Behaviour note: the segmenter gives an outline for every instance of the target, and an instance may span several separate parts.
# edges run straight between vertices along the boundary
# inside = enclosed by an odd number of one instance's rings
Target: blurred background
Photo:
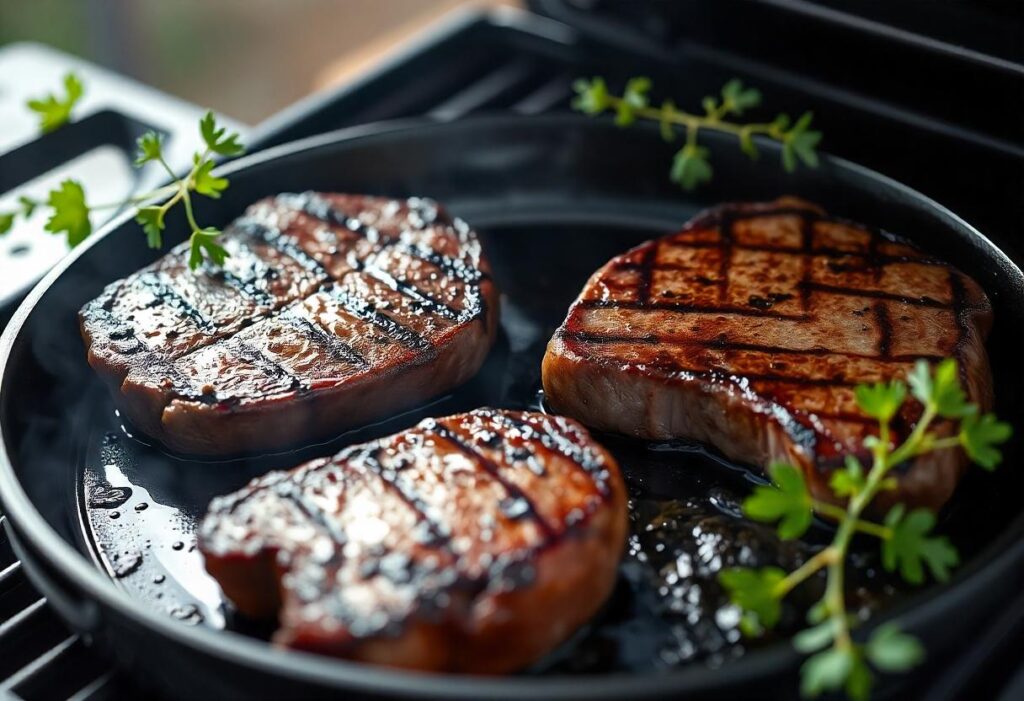
[[[454,8],[472,6],[519,3],[465,0],[186,0],[0,0],[0,46],[13,41],[41,42],[135,78],[158,89],[253,125],[312,91],[341,81],[387,49]]]

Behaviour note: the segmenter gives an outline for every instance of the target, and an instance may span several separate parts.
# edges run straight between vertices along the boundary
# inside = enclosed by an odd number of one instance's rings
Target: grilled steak
[[[475,233],[460,220],[448,217],[435,203],[420,199],[401,201],[350,195],[308,193],[281,195],[255,203],[221,237],[230,255],[222,269],[206,265],[194,273],[187,267],[188,244],[182,244],[151,265],[111,285],[79,313],[90,364],[108,384],[119,406],[141,430],[173,449],[186,453],[221,454],[270,449],[312,438],[320,438],[416,404],[468,379],[479,369],[494,338],[498,318],[497,294]]]
[[[639,246],[613,259],[593,275],[549,344],[543,365],[543,383],[550,406],[593,427],[649,439],[690,438],[710,443],[732,459],[764,466],[778,460],[800,465],[816,498],[836,501],[828,485],[830,472],[850,453],[860,451],[864,437],[877,431],[855,406],[854,385],[904,376],[917,359],[957,358],[969,399],[988,409],[992,396],[992,380],[983,342],[993,321],[988,300],[977,284],[957,270],[888,235],[830,217],[815,206],[789,197],[772,203],[726,205],[698,216],[678,233]],[[947,450],[920,458],[900,474],[898,497],[910,503],[938,508],[949,498],[967,461],[960,451]],[[897,440],[911,430],[920,410],[909,405],[896,421]]]
[[[380,440],[348,448],[332,458],[312,461],[290,472],[276,472],[257,479],[237,493],[213,500],[198,533],[207,568],[241,612],[256,617],[278,614],[279,626],[273,640],[281,645],[363,661],[424,670],[497,674],[522,668],[552,649],[599,608],[611,591],[626,532],[626,503],[623,483],[614,459],[572,420],[535,413],[479,410],[470,413],[424,421],[414,428]]]

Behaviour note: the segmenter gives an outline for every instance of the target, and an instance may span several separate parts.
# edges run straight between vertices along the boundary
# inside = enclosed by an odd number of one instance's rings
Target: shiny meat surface
[[[427,199],[391,200],[363,196],[307,193],[281,195],[255,203],[225,231],[223,244],[231,254],[222,269],[205,265],[194,273],[187,268],[188,248],[185,243],[143,270],[112,284],[80,313],[90,363],[109,385],[117,403],[135,425],[173,449],[187,453],[218,454],[271,449],[327,436],[418,403],[468,379],[478,370],[493,340],[498,319],[497,296],[475,232]]]
[[[371,443],[350,447],[332,458],[313,461],[290,472],[268,473],[234,494],[213,500],[199,530],[199,545],[211,573],[241,613],[258,617],[278,615],[277,644],[369,662],[434,671],[497,673],[519,670],[553,648],[596,612],[612,590],[627,531],[625,490],[616,462],[576,421],[547,415],[484,409],[440,419],[428,419],[411,429]]]
[[[763,466],[781,459],[801,466],[816,497],[835,501],[828,483],[830,472],[877,430],[855,407],[854,385],[904,376],[917,359],[957,358],[969,398],[986,409],[992,402],[992,380],[983,341],[992,323],[990,303],[976,283],[949,265],[931,258],[908,243],[856,224],[832,218],[815,206],[790,197],[772,203],[726,205],[698,216],[678,233],[641,245],[609,262],[592,276],[548,346],[543,365],[543,385],[551,407],[592,427],[650,439],[691,438],[711,443],[730,458]],[[899,497],[909,503],[939,508],[951,495],[967,460],[959,451],[949,450],[919,458],[900,475]],[[895,422],[897,439],[912,429],[920,408],[908,406]]]

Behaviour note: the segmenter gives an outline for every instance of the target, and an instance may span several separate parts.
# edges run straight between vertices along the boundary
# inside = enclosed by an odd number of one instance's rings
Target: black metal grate
[[[956,126],[939,116],[893,104],[879,97],[846,91],[815,79],[693,41],[681,46],[676,53],[636,52],[590,37],[557,21],[523,13],[501,11],[491,15],[461,15],[425,41],[414,44],[356,83],[323,95],[312,96],[253,131],[248,143],[256,150],[325,131],[376,120],[428,115],[439,120],[453,120],[475,112],[507,110],[529,115],[566,108],[575,76],[600,74],[619,82],[631,74],[650,73],[682,102],[694,103],[735,75],[761,87],[778,109],[797,112],[810,103],[817,106],[820,123],[827,125],[828,150],[882,170],[951,205],[1009,250],[1024,250],[1018,233],[1024,172],[1021,146]],[[39,699],[133,699],[139,692],[70,634],[23,573],[4,535],[0,547],[0,694],[28,701]],[[986,171],[988,181],[1002,183],[986,191],[970,186],[979,171]]]

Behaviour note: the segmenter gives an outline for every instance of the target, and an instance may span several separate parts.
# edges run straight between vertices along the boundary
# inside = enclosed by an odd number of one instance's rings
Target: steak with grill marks
[[[697,216],[679,232],[641,245],[611,261],[593,275],[550,342],[543,363],[543,385],[551,407],[592,427],[649,439],[689,438],[713,444],[729,458],[761,466],[783,460],[801,466],[815,498],[837,501],[828,485],[830,474],[851,453],[865,457],[862,440],[878,431],[855,406],[854,385],[903,377],[918,359],[957,358],[968,398],[988,410],[992,400],[992,377],[983,343],[993,322],[990,305],[979,285],[953,267],[890,235],[828,216],[822,209],[792,197],[770,203],[726,205]],[[959,450],[946,450],[920,457],[900,471],[898,491],[885,496],[937,509],[949,498],[968,460]],[[921,411],[909,402],[895,421],[895,441],[907,436]],[[943,433],[953,430],[949,423],[936,426]]]
[[[596,612],[612,591],[627,529],[625,488],[615,460],[573,420],[541,414],[486,409],[427,421],[399,434],[343,450],[336,456],[258,478],[236,493],[213,500],[200,526],[198,542],[207,567],[240,612],[255,617],[278,616],[277,644],[356,660],[431,671],[497,673],[519,670],[552,649]]]
[[[498,317],[497,294],[476,234],[461,220],[449,218],[435,203],[424,199],[395,200],[353,195],[306,193],[281,195],[255,203],[223,233],[222,243],[231,255],[220,269],[206,264],[195,272],[188,270],[188,244],[182,244],[151,265],[107,287],[101,296],[81,309],[80,320],[90,363],[109,386],[117,403],[134,425],[176,451],[201,454],[224,454],[271,449],[327,436],[417,404],[467,380],[479,369],[494,338]]]

